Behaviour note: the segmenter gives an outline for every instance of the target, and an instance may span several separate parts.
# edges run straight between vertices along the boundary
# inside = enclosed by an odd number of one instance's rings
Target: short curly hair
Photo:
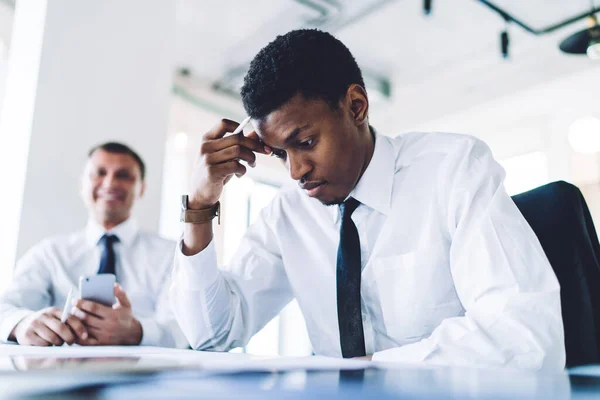
[[[335,110],[339,102],[346,93],[349,85],[358,84],[365,88],[361,71],[356,61],[346,46],[340,41],[330,34],[316,29],[303,29],[292,31],[277,38],[259,51],[250,64],[241,92],[244,107],[248,115],[254,119],[260,120],[281,107],[297,94],[301,94],[308,99],[323,99]]]

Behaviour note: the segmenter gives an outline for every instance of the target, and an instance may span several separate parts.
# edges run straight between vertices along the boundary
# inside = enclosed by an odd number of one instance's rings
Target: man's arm
[[[215,250],[212,241],[212,223],[195,225],[186,223],[182,239],[176,252],[172,279],[171,298],[173,310],[182,329],[193,349],[227,350],[234,347],[245,345],[251,337],[279,312],[293,298],[279,252],[277,239],[266,222],[265,213],[261,213],[260,220],[249,229],[231,266],[225,271],[218,271]],[[239,161],[244,161],[254,167],[257,153],[269,154],[270,150],[259,141],[255,131],[247,136],[240,134],[225,136],[227,132],[232,132],[239,126],[235,122],[224,120],[204,135],[198,159],[192,171],[189,206],[192,210],[212,207],[220,197],[224,186],[234,175],[243,176],[247,170]]]
[[[193,349],[224,351],[246,345],[252,336],[278,314],[293,297],[280,255],[277,239],[268,224],[269,216],[269,209],[265,209],[243,238],[240,246],[230,265],[220,271],[217,267],[216,254],[213,241],[201,252],[193,256],[185,256],[179,248],[176,252],[170,295],[173,310],[181,328]]]
[[[474,139],[464,157],[448,162],[443,174],[439,176],[441,187],[449,187],[442,202],[448,205],[448,232],[452,239],[450,251],[450,267],[457,293],[466,311],[466,316],[446,319],[424,340],[405,346],[375,353],[373,360],[463,365],[493,365],[535,369],[563,370],[565,363],[564,335],[562,322],[559,284],[536,236],[505,191],[503,184],[504,172],[501,166],[495,161],[486,145]]]
[[[43,346],[52,344],[73,343],[77,337],[87,336],[87,332],[79,320],[70,316],[66,323],[60,322],[61,310],[55,307],[51,307],[51,296],[49,291],[52,283],[52,276],[50,262],[52,258],[50,243],[45,241],[33,247],[19,261],[15,269],[15,274],[8,287],[0,297],[0,341],[16,341],[22,344],[37,345]]]
[[[239,161],[244,161],[253,167],[256,161],[256,153],[268,154],[271,150],[259,141],[255,131],[246,137],[243,133],[227,136],[224,136],[229,132],[235,131],[239,124],[233,121],[224,119],[203,136],[199,157],[193,169],[190,184],[190,190],[189,209],[196,210],[210,208],[216,204],[222,193],[224,185],[235,175],[241,178],[246,172],[246,168]],[[184,255],[189,256],[195,255],[207,247],[213,238],[212,223],[203,224],[185,224],[181,249]]]

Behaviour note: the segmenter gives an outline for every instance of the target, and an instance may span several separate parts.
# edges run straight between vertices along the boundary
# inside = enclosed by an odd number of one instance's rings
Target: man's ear
[[[144,179],[141,183],[140,193],[139,194],[139,198],[142,198],[144,196],[146,189],[146,182]]]
[[[85,203],[87,202],[86,183],[86,179],[89,175],[89,163],[86,163],[82,172],[79,177],[78,186],[78,190],[80,197],[84,202]]]
[[[359,126],[365,123],[367,123],[368,119],[369,103],[366,91],[363,87],[357,84],[353,84],[348,88],[347,95],[347,100],[349,104],[353,119],[358,127]]]
[[[78,193],[81,199],[85,201],[84,191],[83,174],[79,177],[78,186]]]

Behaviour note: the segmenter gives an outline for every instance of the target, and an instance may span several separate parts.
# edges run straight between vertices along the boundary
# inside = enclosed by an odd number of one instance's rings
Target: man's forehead
[[[313,123],[314,115],[297,109],[290,109],[284,107],[273,112],[260,120],[251,120],[259,137],[263,138],[267,137],[270,139],[282,140],[295,130],[309,126]]]
[[[127,169],[134,169],[138,167],[136,161],[131,155],[123,153],[115,153],[109,152],[99,149],[94,152],[88,159],[87,164],[89,167],[96,168],[104,167],[102,168]]]
[[[118,153],[110,152],[100,149],[99,149],[90,155],[89,159],[94,162],[100,162],[123,163],[135,163],[134,159],[131,155],[124,153]]]

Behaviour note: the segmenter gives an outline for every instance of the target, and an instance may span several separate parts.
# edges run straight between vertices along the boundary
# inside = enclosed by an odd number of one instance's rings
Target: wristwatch
[[[211,221],[216,217],[218,217],[218,224],[220,224],[220,203],[219,201],[211,207],[197,210],[193,210],[189,209],[189,195],[182,195],[182,207],[180,217],[181,222],[196,224],[202,224],[207,223]]]

